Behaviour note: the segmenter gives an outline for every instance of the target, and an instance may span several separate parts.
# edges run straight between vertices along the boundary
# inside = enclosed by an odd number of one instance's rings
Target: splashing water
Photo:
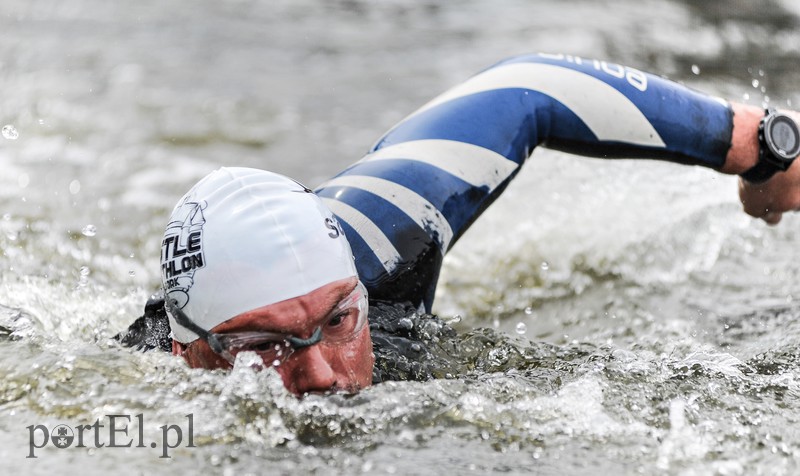
[[[257,372],[243,360],[230,372],[192,370],[168,352],[138,352],[119,346],[111,337],[128,326],[159,282],[159,238],[171,207],[195,181],[220,165],[272,168],[305,182],[318,184],[359,158],[379,135],[441,91],[511,53],[534,49],[607,59],[666,76],[703,90],[753,103],[797,104],[798,56],[797,10],[792,2],[773,2],[769,9],[742,15],[740,2],[623,1],[607,3],[565,2],[423,2],[215,2],[204,0],[193,10],[178,2],[145,0],[132,5],[88,0],[64,9],[43,0],[10,0],[0,21],[4,33],[0,61],[6,68],[0,102],[9,124],[1,129],[0,224],[0,452],[7,474],[107,473],[133,468],[142,473],[182,472],[299,474],[416,473],[794,475],[799,466],[800,326],[796,317],[800,263],[793,259],[798,239],[796,217],[787,215],[780,227],[768,228],[740,214],[735,180],[706,170],[661,163],[587,160],[539,148],[501,197],[447,255],[436,299],[438,317],[402,308],[371,312],[376,358],[375,385],[357,395],[311,395],[298,400],[284,390],[276,370]],[[30,460],[28,427],[106,423],[100,441],[108,444],[108,414],[131,415],[128,435],[139,435],[138,413],[146,440],[141,448],[43,448]],[[183,442],[166,458],[148,444],[170,424],[183,426]],[[187,447],[187,415],[193,415],[193,447]]]
[[[97,229],[95,225],[89,224],[85,226],[84,226],[81,231],[82,235],[89,237],[92,237],[96,235],[97,231]]]
[[[4,125],[2,128],[2,135],[5,139],[12,140],[16,140],[19,136],[17,129],[12,125]]]

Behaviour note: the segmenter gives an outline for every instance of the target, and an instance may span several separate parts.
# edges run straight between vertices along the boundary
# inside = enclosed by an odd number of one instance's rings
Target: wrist
[[[740,174],[749,170],[757,164],[759,153],[758,130],[760,121],[764,116],[764,110],[758,107],[736,103],[732,103],[733,117],[733,124],[731,146],[726,157],[725,164],[720,168],[720,172],[728,174]]]

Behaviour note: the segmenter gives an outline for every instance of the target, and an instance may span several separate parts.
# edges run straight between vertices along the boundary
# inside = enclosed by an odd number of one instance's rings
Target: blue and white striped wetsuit
[[[537,145],[590,156],[651,158],[721,168],[731,143],[733,113],[729,104],[652,75],[615,64],[569,56],[541,54],[511,58],[493,66],[432,100],[386,133],[365,157],[315,190],[339,220],[352,247],[360,276],[372,298],[391,301],[409,301],[415,306],[430,312],[442,258],[473,221],[498,197]]]

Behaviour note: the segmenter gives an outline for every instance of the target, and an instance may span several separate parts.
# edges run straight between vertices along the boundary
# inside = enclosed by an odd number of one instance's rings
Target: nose
[[[334,388],[337,382],[335,373],[319,345],[314,345],[295,352],[282,366],[284,372],[282,373],[285,387],[299,395],[312,392],[325,392]]]

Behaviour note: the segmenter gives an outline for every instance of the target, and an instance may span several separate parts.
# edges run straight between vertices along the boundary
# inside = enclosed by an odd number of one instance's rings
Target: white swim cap
[[[278,174],[250,168],[220,168],[202,179],[179,201],[172,213],[164,234],[161,250],[162,285],[167,299],[173,299],[194,323],[207,330],[244,312],[306,294],[329,283],[357,275],[352,252],[336,218],[313,192],[297,182]],[[196,334],[182,326],[168,312],[174,339],[182,343],[188,343],[198,338]]]

